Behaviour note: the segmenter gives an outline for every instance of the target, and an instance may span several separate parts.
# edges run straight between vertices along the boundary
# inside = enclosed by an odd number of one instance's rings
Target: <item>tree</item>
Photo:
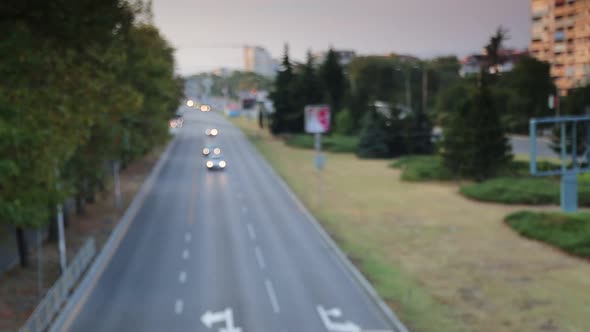
[[[529,120],[535,117],[551,116],[553,112],[549,109],[547,101],[549,96],[556,93],[556,89],[550,74],[550,64],[531,57],[523,57],[516,65],[512,71],[505,74],[501,77],[498,83],[498,89],[502,89],[506,96],[504,120],[510,130],[519,133],[527,133]]]
[[[310,51],[308,51],[306,63],[299,67],[294,80],[294,99],[293,108],[290,113],[288,119],[288,132],[297,133],[303,132],[304,122],[304,108],[308,105],[321,104],[324,100],[322,86],[319,78],[314,67],[313,58]]]
[[[444,163],[449,170],[457,175],[475,179],[479,181],[495,176],[499,170],[506,166],[512,158],[510,146],[501,123],[499,114],[494,106],[487,84],[481,84],[476,90],[472,92],[469,98],[460,103],[445,122],[442,154]]]
[[[361,158],[386,158],[390,157],[390,152],[387,143],[387,134],[385,128],[385,120],[381,115],[377,113],[373,106],[364,116],[362,129],[360,134],[357,155]]]
[[[92,186],[104,175],[103,162],[122,156],[121,138],[127,132],[144,134],[138,142],[145,142],[144,149],[167,138],[166,120],[177,103],[181,92],[178,79],[173,75],[174,61],[171,48],[146,27],[134,24],[135,12],[127,1],[109,0],[97,2],[92,0],[20,1],[10,0],[0,6],[0,28],[7,33],[0,46],[0,105],[0,156],[10,156],[10,160],[0,159],[0,222],[16,226],[21,263],[25,267],[27,250],[23,230],[29,227],[43,227],[54,213],[55,205],[76,192],[81,192],[79,183],[87,182]],[[139,114],[138,109],[150,111]],[[131,46],[135,45],[135,58]],[[149,104],[142,104],[147,99]]]
[[[331,47],[327,54],[326,59],[323,64],[321,64],[319,71],[319,75],[326,95],[325,98],[330,105],[334,119],[342,109],[344,98],[346,91],[346,79],[343,68],[340,64],[337,53]]]
[[[275,135],[289,131],[289,117],[292,113],[294,108],[294,94],[293,87],[295,78],[289,56],[288,45],[285,45],[283,58],[281,68],[276,78],[274,90],[271,94],[271,98],[273,102],[275,111],[272,116],[270,128],[272,133]]]
[[[487,64],[482,68],[477,88],[471,90],[468,98],[456,103],[456,109],[451,112],[444,122],[444,136],[442,146],[442,154],[445,166],[456,175],[472,178],[479,181],[492,177],[497,174],[499,170],[506,166],[512,158],[511,147],[505,134],[498,108],[494,104],[489,84],[497,79],[497,71],[490,75],[490,69],[499,64],[498,55],[506,33],[500,28],[490,39],[490,43],[486,46],[487,54]]]
[[[590,84],[584,87],[581,87],[570,90],[568,96],[563,98],[562,102],[561,112],[563,116],[573,116],[590,115]],[[590,122],[584,122],[577,124],[576,129],[577,133],[576,140],[577,147],[576,152],[579,156],[588,151],[587,141],[590,134]],[[561,131],[560,126],[555,126],[553,131],[551,148],[558,154],[561,154]],[[566,123],[566,149],[571,156],[571,151],[573,150],[572,141],[571,125]]]

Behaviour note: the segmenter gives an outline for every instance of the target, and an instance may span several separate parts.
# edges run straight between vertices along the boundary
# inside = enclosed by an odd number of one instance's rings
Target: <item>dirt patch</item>
[[[70,222],[66,230],[66,241],[68,261],[72,259],[86,240],[90,237],[95,237],[98,251],[106,241],[112,230],[117,224],[122,213],[130,203],[165,148],[159,146],[147,155],[131,164],[120,174],[123,208],[120,212],[115,209],[113,192],[111,183],[107,184],[105,191],[98,194],[95,203],[87,205],[84,215],[71,215]],[[59,257],[57,245],[52,243],[45,243],[40,252],[32,252],[30,258],[30,266],[26,268],[16,267],[0,276],[0,331],[15,331],[19,329],[34,310],[39,301],[59,276]],[[43,268],[43,276],[40,290],[37,270],[39,261]]]

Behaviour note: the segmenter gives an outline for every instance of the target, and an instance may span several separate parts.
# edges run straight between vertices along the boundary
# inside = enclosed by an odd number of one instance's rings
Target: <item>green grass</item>
[[[520,234],[526,237],[541,241],[557,247],[571,254],[583,257],[590,258],[590,213],[562,214],[564,213],[540,213],[524,211],[517,212],[506,217],[505,222]]]
[[[419,182],[422,181],[446,181],[453,180],[455,177],[442,165],[442,161],[439,156],[431,155],[416,156],[406,156],[398,159],[389,165],[393,168],[397,168],[402,170],[401,179],[405,181]]]
[[[351,154],[327,154],[326,168],[322,173],[322,197],[318,200],[317,173],[312,162],[313,150],[287,148],[282,141],[260,132],[254,123],[232,118],[297,194],[352,261],[374,286],[378,292],[412,332],[447,332],[470,331],[486,332],[507,331],[536,331],[550,319],[556,331],[590,331],[587,307],[590,295],[579,290],[589,288],[590,265],[569,261],[563,254],[554,250],[530,245],[507,230],[503,221],[506,215],[517,211],[517,207],[506,205],[489,205],[467,200],[457,193],[457,186],[402,181],[385,160],[362,160]]]
[[[538,178],[528,177],[503,177],[489,180],[480,183],[476,183],[462,186],[460,192],[467,197],[476,200],[488,202],[494,202],[506,204],[550,205],[560,205],[560,182],[557,178],[545,177]],[[579,206],[590,206],[590,181],[581,179],[579,183]]]
[[[322,136],[322,150],[330,152],[341,153],[355,153],[358,145],[358,137],[352,136],[346,136],[335,135],[331,136]],[[309,134],[297,134],[289,137],[285,139],[285,143],[289,146],[307,149],[314,149],[314,136]]]

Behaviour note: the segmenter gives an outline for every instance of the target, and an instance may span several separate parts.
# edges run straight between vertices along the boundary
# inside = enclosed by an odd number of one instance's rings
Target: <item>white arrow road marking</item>
[[[327,330],[333,332],[361,332],[361,328],[352,322],[348,321],[340,323],[333,322],[330,317],[334,318],[338,318],[342,317],[342,311],[338,308],[334,308],[327,310],[321,306],[317,306],[317,310],[324,325]]]
[[[241,332],[242,329],[234,326],[233,312],[231,308],[227,308],[223,311],[217,312],[206,311],[201,317],[201,321],[206,327],[211,328],[215,324],[221,323],[225,322],[225,327],[220,329],[219,332]]]
[[[191,233],[188,233],[188,231],[185,235],[185,242],[189,243],[190,242],[191,242],[192,237]]]
[[[254,229],[252,225],[251,224],[247,224],[247,228],[249,235],[251,239],[251,240],[255,240],[256,238],[256,234]]]
[[[188,249],[184,249],[186,250],[183,250],[182,257],[184,260],[188,259],[190,254],[189,253]]]
[[[181,273],[180,271],[179,277],[179,281],[182,285],[183,284],[186,282],[187,278],[187,273],[183,271]]]
[[[174,308],[175,313],[178,315],[182,314],[183,310],[183,301],[179,299],[177,299]]]
[[[255,253],[259,267],[262,269],[265,269],[265,263],[264,258],[260,249],[257,245],[255,248]]]
[[[271,302],[272,307],[274,312],[277,314],[280,312],[280,308],[277,299],[272,283],[267,279],[265,282],[266,289]]]

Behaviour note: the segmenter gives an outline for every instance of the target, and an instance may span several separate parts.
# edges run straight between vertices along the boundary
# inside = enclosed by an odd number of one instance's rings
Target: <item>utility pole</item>
[[[412,106],[411,87],[411,79],[410,81],[411,75],[411,69],[409,66],[408,68],[405,77],[406,98],[406,102],[408,109],[412,110]]]
[[[121,193],[120,180],[120,175],[119,177],[120,169],[120,164],[118,160],[114,160],[116,161],[113,161],[113,171],[115,195],[115,206],[118,212],[119,210],[120,212],[122,205]]]
[[[57,204],[57,215],[58,237],[58,246],[60,258],[60,265],[62,274],[65,273],[67,265],[66,247],[65,238],[64,224],[63,211],[63,206],[61,202]],[[57,167],[55,172],[56,174],[57,188],[58,194],[61,190],[61,185],[59,179],[59,171]]]
[[[427,111],[428,95],[428,74],[427,69],[424,65],[422,72],[422,111],[425,112]]]

